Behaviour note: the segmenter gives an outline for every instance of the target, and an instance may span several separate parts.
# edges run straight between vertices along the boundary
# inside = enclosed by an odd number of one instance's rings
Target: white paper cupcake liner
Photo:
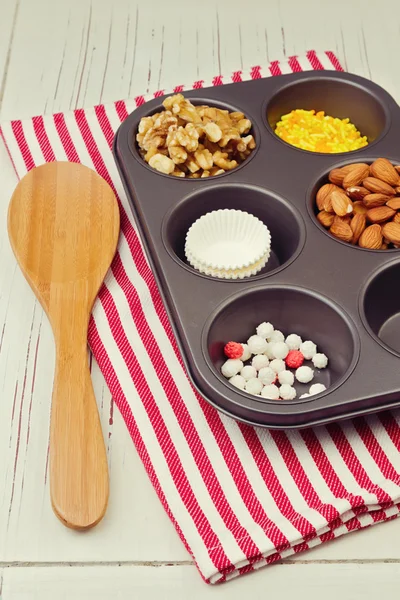
[[[269,256],[271,243],[271,237],[267,226],[255,216],[240,210],[222,209],[205,214],[192,224],[186,235],[185,254],[189,262],[194,266],[193,261],[197,269],[201,266],[209,271],[227,272],[253,270],[258,263],[263,261],[264,257]]]
[[[253,264],[241,269],[214,269],[197,262],[193,257],[189,256],[187,258],[192,267],[204,274],[221,279],[243,279],[255,275],[263,269],[267,263],[271,252],[269,250],[260,260]]]

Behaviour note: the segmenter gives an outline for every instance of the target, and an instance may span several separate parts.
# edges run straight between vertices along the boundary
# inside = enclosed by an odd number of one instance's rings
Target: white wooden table
[[[93,365],[93,378],[107,446],[111,481],[111,498],[106,518],[97,528],[83,535],[67,530],[55,518],[50,507],[47,474],[47,458],[50,402],[54,362],[53,342],[49,325],[20,272],[9,247],[6,231],[6,212],[10,196],[17,182],[4,148],[0,142],[0,597],[4,600],[114,599],[189,598],[242,598],[244,594],[259,598],[321,598],[397,598],[400,572],[400,520],[357,533],[280,564],[219,587],[205,586],[157,499],[118,412],[112,413],[111,399],[100,372]],[[373,78],[400,101],[398,58],[400,51],[400,9],[398,0],[246,0],[206,0],[202,2],[117,0],[0,0],[0,120],[93,105],[172,86],[178,82],[210,77],[313,49],[334,49],[348,70]]]

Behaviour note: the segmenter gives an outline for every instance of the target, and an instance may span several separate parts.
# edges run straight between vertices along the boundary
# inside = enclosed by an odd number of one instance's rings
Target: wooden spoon
[[[51,323],[56,345],[56,366],[52,402],[50,444],[50,486],[52,506],[55,513],[66,526],[76,529],[87,529],[97,524],[103,518],[107,506],[109,489],[107,461],[100,421],[88,366],[87,345],[87,329],[92,306],[115,253],[119,231],[119,210],[113,191],[105,181],[91,169],[79,164],[63,162],[53,162],[31,170],[19,183],[11,199],[8,216],[8,231],[11,245],[23,273],[44,309]]]

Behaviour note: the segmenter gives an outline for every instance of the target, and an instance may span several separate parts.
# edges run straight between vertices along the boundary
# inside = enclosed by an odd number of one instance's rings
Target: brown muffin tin
[[[140,119],[162,109],[162,97],[140,106],[122,123],[115,137],[114,155],[132,210],[182,352],[187,370],[196,388],[217,409],[246,423],[273,428],[295,428],[325,423],[394,407],[400,405],[400,258],[397,250],[375,251],[352,246],[333,238],[316,220],[315,195],[331,169],[353,162],[370,162],[383,156],[400,165],[400,109],[391,96],[380,87],[358,76],[333,72],[310,72],[183,92],[192,102],[241,111],[252,121],[257,147],[241,166],[220,176],[201,179],[178,178],[158,173],[149,167],[138,154],[135,137]],[[305,339],[312,339],[329,358],[329,365],[317,378],[329,388],[323,393],[303,399],[298,398],[310,385],[296,384],[297,398],[291,401],[267,400],[236,389],[220,373],[224,344],[231,340],[245,342],[262,321],[269,321],[286,334],[296,332]],[[220,208],[242,209],[255,215],[269,227],[272,240],[272,253],[267,265],[258,275],[242,280],[220,280],[198,273],[185,260],[184,245],[187,229],[201,215]],[[294,108],[316,109],[341,118],[348,117],[369,140],[369,145],[361,150],[339,154],[310,153],[288,145],[274,134],[273,129],[280,117]]]

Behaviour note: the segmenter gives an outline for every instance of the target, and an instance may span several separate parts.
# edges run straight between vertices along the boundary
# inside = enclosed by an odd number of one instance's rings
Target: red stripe
[[[220,74],[212,79],[212,85],[215,86],[223,85],[222,77]]]
[[[337,71],[342,71],[344,70],[335,54],[334,53],[330,51],[326,51],[325,53],[328,58],[333,66]]]
[[[164,90],[160,90],[156,91],[153,95],[154,95],[154,98],[160,97],[164,95]]]
[[[183,85],[177,85],[179,86],[175,86],[174,91],[174,93],[181,93],[183,91],[184,87]]]
[[[177,490],[203,541],[213,562],[218,568],[227,569],[232,566],[228,557],[225,553],[220,541],[213,530],[209,521],[198,503],[170,434],[153,396],[139,362],[127,338],[112,296],[107,287],[103,286],[101,298],[101,303],[106,314],[112,335],[131,376],[149,420],[152,424],[159,446],[162,451]],[[209,485],[215,485],[213,502],[223,518],[225,508],[232,518],[226,525],[230,530],[236,532],[237,526],[239,535],[248,535],[247,531],[240,525],[229,506],[223,507],[222,492],[213,472],[205,465],[197,463],[207,462],[204,448],[198,447],[199,451],[196,462],[203,479],[209,476]],[[124,271],[118,254],[116,260],[116,265],[113,270],[114,274],[118,276],[118,271]],[[245,556],[247,556],[246,549],[250,550],[251,544],[238,540],[238,546],[243,548]],[[172,406],[175,390],[171,390],[168,399]],[[143,332],[139,332],[139,336],[143,337]],[[255,553],[259,553],[258,548]]]
[[[323,504],[314,487],[303,467],[292,445],[290,440],[284,432],[274,431],[270,431],[271,435],[290,473],[303,497],[309,506],[321,514],[326,519],[328,527],[333,528],[338,527],[341,523],[340,518],[340,514],[335,507],[330,504]]]
[[[297,56],[293,56],[288,59],[288,63],[290,67],[293,72],[302,72],[303,70],[298,60]]]
[[[137,107],[138,107],[145,103],[145,99],[143,95],[135,97],[136,108]]]
[[[377,416],[380,421],[384,427],[393,444],[394,444],[399,453],[400,451],[400,428],[394,417],[392,413],[388,412],[380,413]]]
[[[37,139],[42,152],[44,158],[46,162],[52,162],[56,160],[55,156],[50,143],[44,124],[43,117],[37,116],[32,119],[33,126],[35,133]]]
[[[113,398],[122,416],[137,450],[139,456],[144,466],[152,484],[167,514],[171,520],[185,547],[192,556],[192,552],[184,535],[174,515],[171,510],[156,473],[146,447],[141,436],[140,431],[135,420],[130,407],[126,399],[108,354],[99,335],[94,318],[91,315],[89,326],[88,333],[96,350],[96,359],[102,366],[102,372],[109,388],[113,390]]]
[[[127,110],[126,103],[123,101],[116,101],[115,104],[116,111],[119,117],[121,122],[127,118],[129,114]]]
[[[261,66],[255,66],[251,68],[251,70],[250,75],[252,80],[262,78],[261,71]]]
[[[390,496],[381,488],[377,485],[373,483],[365,470],[347,439],[341,427],[338,424],[334,423],[326,427],[329,433],[350,472],[351,472],[361,488],[362,488],[377,495],[378,502],[381,503],[388,504],[392,503]]]
[[[269,67],[270,71],[273,76],[277,76],[282,74],[279,61],[275,61],[271,62]]]
[[[195,81],[193,85],[193,89],[199,89],[203,88],[204,80],[197,80],[199,81]]]
[[[61,113],[53,114],[53,118],[55,126],[67,157],[68,161],[73,162],[80,162],[80,159],[75,149],[75,147],[67,127],[66,124],[64,115]]]
[[[309,50],[306,55],[311,65],[314,70],[324,70],[324,68],[315,51],[313,50]]]
[[[27,170],[28,171],[34,168],[35,164],[33,158],[26,140],[23,128],[21,121],[12,121],[11,124],[12,130],[19,148]]]
[[[241,82],[242,80],[242,71],[236,71],[232,73],[232,78],[231,78],[234,83]]]
[[[362,440],[367,450],[384,476],[385,478],[397,483],[400,483],[400,476],[389,459],[384,450],[380,445],[373,432],[364,418],[358,418],[353,420],[354,427]]]

